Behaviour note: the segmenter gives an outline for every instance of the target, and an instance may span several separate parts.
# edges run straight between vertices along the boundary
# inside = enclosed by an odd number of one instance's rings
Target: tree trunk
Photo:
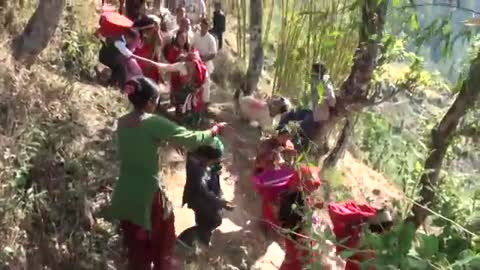
[[[22,34],[16,37],[12,45],[13,55],[16,60],[23,62],[28,66],[33,64],[39,54],[47,47],[48,43],[53,36],[58,26],[65,4],[65,0],[40,0],[37,8],[28,22]]]
[[[459,93],[451,106],[438,125],[431,131],[431,147],[430,154],[425,161],[424,172],[421,177],[420,182],[421,187],[419,201],[412,207],[412,215],[407,220],[407,222],[413,222],[417,228],[421,226],[429,215],[429,211],[424,208],[430,207],[435,198],[435,189],[439,184],[439,176],[444,158],[453,136],[456,132],[460,119],[472,108],[478,100],[480,95],[479,84],[480,86],[480,51],[472,62],[468,77],[463,83]]]
[[[331,168],[335,167],[340,159],[342,159],[346,151],[348,144],[353,133],[356,120],[355,120],[353,116],[349,116],[346,120],[344,127],[343,127],[339,137],[335,146],[323,163],[323,168]]]
[[[257,90],[257,86],[260,78],[263,67],[264,57],[264,53],[262,45],[262,23],[263,9],[262,4],[263,0],[250,0],[250,19],[249,34],[250,42],[249,59],[249,63],[247,71],[246,78],[245,92],[249,94]]]
[[[359,42],[354,57],[353,64],[350,74],[341,87],[335,107],[331,111],[329,119],[322,122],[320,129],[316,131],[315,140],[318,145],[323,145],[329,131],[342,119],[349,116],[352,112],[361,110],[371,102],[369,95],[369,88],[373,73],[376,67],[383,33],[388,5],[389,1],[367,0],[363,0],[361,8],[362,21],[359,31]]]
[[[367,97],[368,88],[372,78],[374,69],[376,68],[379,50],[379,46],[382,40],[388,1],[368,0],[364,0],[362,7],[362,22],[359,34],[359,43],[355,52],[353,65],[350,73],[347,79],[342,86],[341,100],[340,105],[345,106],[347,110],[349,105],[354,104],[365,100]]]

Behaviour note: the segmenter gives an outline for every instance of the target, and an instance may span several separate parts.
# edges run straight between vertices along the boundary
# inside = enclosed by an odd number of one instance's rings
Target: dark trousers
[[[214,29],[210,30],[210,33],[216,36],[217,37],[218,45],[218,50],[222,49],[223,45],[223,32],[219,32],[215,31],[213,30]]]
[[[112,72],[110,80],[110,85],[117,85],[122,87],[126,80],[126,71],[122,60],[122,56],[115,47],[113,42],[104,42],[101,47],[99,54],[99,62],[110,68]]]
[[[221,225],[222,221],[222,209],[217,210],[199,209],[193,209],[195,215],[195,219],[196,225],[187,229],[181,233],[178,237],[178,239],[191,248],[196,240],[203,245],[209,246],[212,234],[215,229]]]

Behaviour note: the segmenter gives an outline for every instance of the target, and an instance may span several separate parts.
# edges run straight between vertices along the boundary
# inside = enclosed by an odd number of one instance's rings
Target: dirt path
[[[227,200],[232,200],[237,207],[233,212],[225,212],[222,225],[215,233],[212,240],[212,247],[208,255],[208,263],[209,269],[224,269],[225,265],[230,265],[231,269],[278,269],[284,257],[284,253],[280,244],[266,238],[260,228],[260,202],[249,181],[250,169],[252,165],[250,160],[254,155],[256,144],[259,138],[257,132],[247,124],[238,121],[229,102],[214,104],[213,110],[217,121],[223,121],[228,122],[232,129],[227,131],[222,138],[226,145],[226,159],[221,179],[222,189]],[[380,174],[354,159],[351,155],[347,154],[341,164],[344,180],[343,185],[353,200],[363,202],[374,201],[378,204],[384,201],[401,197],[401,192]],[[176,164],[164,175],[170,197],[174,201],[177,234],[194,224],[194,216],[192,211],[181,207],[183,188],[185,181],[185,164],[183,158],[172,151],[169,156],[169,164]],[[223,92],[218,94],[214,92],[215,96],[224,101],[229,95]],[[329,223],[327,213],[323,212],[318,214],[327,223]]]
[[[234,130],[227,130],[222,138],[226,146],[226,155],[221,179],[221,183],[225,198],[233,202],[237,206],[233,212],[225,212],[222,224],[212,237],[212,247],[208,254],[210,269],[224,269],[225,265],[230,265],[231,269],[265,269],[277,269],[283,260],[284,253],[279,245],[266,239],[259,227],[260,203],[248,180],[250,164],[249,158],[253,154],[258,137],[255,131],[247,125],[236,121],[231,109],[228,105],[219,103],[213,108],[219,121],[228,121]],[[164,175],[170,197],[173,201],[175,209],[176,229],[177,234],[194,224],[194,213],[189,209],[181,207],[183,188],[185,181],[185,164],[183,158],[172,150],[169,154],[168,162],[174,165]],[[239,146],[240,139],[251,143]]]

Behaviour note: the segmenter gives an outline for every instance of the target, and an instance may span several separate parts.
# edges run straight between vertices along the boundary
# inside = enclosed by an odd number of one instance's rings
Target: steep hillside
[[[67,80],[39,66],[30,71],[22,69],[15,71],[10,64],[1,67],[1,103],[2,116],[0,133],[2,137],[2,164],[0,198],[6,207],[1,209],[2,225],[0,229],[3,263],[15,262],[7,268],[14,269],[12,265],[26,265],[34,269],[41,265],[48,265],[54,269],[94,269],[119,268],[124,263],[116,226],[107,220],[106,210],[117,172],[117,164],[113,139],[114,119],[127,110],[126,99],[115,90]],[[217,99],[223,99],[224,103],[217,106],[218,113],[235,128],[236,136],[227,133],[228,155],[222,184],[226,198],[233,200],[237,207],[232,213],[226,213],[223,225],[215,236],[210,261],[218,266],[228,264],[238,267],[256,264],[262,269],[268,269],[266,265],[280,265],[283,254],[279,246],[265,239],[257,225],[259,217],[259,200],[253,193],[248,179],[249,159],[254,152],[255,140],[245,127],[234,119],[229,102],[232,94],[216,87],[213,93]],[[392,188],[384,188],[390,184],[382,177],[347,155],[343,165],[345,184],[355,198],[362,201],[373,195],[373,189],[381,189],[386,197],[397,197],[399,192]],[[166,169],[163,176],[175,205],[177,234],[194,223],[193,213],[181,207],[181,197],[185,177],[183,157],[172,155],[162,165]],[[248,142],[239,149],[238,137]],[[11,64],[9,56],[3,56]],[[245,256],[238,257],[239,252]]]
[[[128,110],[126,99],[115,89],[104,88],[91,81],[80,82],[63,76],[58,67],[51,66],[45,58],[30,70],[16,67],[7,52],[3,52],[0,57],[0,189],[0,269],[77,269],[123,269],[125,265],[125,255],[122,249],[117,224],[108,220],[108,206],[118,167],[114,139],[115,119]],[[197,268],[206,269],[206,264],[213,265],[215,269],[277,269],[283,258],[283,252],[278,243],[266,238],[259,228],[260,215],[259,200],[252,190],[248,177],[257,139],[253,130],[238,121],[232,112],[231,100],[233,93],[232,86],[238,85],[240,61],[235,56],[233,35],[227,35],[226,48],[216,61],[218,66],[225,67],[218,70],[216,75],[219,85],[215,85],[213,92],[216,118],[230,123],[234,130],[226,133],[224,137],[227,144],[227,156],[222,184],[226,198],[232,200],[238,206],[234,211],[226,213],[222,225],[214,237],[211,251],[199,259]],[[348,154],[339,167],[342,174],[336,186],[351,198],[360,201],[374,199],[379,202],[401,198],[401,192],[386,179]],[[181,207],[181,197],[185,180],[184,159],[171,149],[161,149],[169,154],[166,159],[160,160],[163,169],[163,177],[175,207],[177,234],[194,223],[193,212]],[[59,53],[59,43],[53,42],[47,54]],[[268,86],[268,80],[263,80],[262,85]],[[321,217],[326,217],[325,213],[319,213]]]

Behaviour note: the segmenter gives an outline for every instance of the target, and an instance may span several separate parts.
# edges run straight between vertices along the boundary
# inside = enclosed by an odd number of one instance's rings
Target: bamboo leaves
[[[351,0],[331,1],[323,0],[319,1],[311,0],[302,2],[290,0],[283,0],[280,9],[282,24],[278,41],[273,90],[274,94],[278,90],[287,91],[295,96],[309,89],[310,69],[311,63],[322,61],[328,68],[334,82],[339,83],[348,73],[357,41],[357,32],[356,23],[357,11],[348,9],[357,2]]]
[[[325,90],[324,85],[321,81],[320,83],[318,83],[317,87],[316,91],[317,89],[318,97],[319,97],[318,102],[319,105],[322,104],[324,98],[324,94]]]
[[[416,31],[415,32],[420,30],[420,26],[417,15],[416,13],[412,13],[410,17],[410,27],[412,31]]]

